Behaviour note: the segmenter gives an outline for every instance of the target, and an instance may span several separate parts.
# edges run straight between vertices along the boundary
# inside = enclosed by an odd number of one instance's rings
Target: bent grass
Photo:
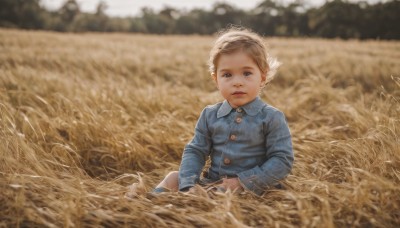
[[[273,55],[283,62],[277,76],[260,94],[264,100],[280,109],[286,114],[293,137],[295,160],[293,171],[284,182],[287,190],[270,190],[261,197],[245,194],[188,195],[180,193],[162,194],[156,198],[145,194],[170,171],[178,169],[183,147],[192,137],[195,123],[203,107],[222,100],[207,72],[206,59],[213,38],[196,36],[161,36],[114,34],[65,34],[1,29],[0,34],[0,192],[0,227],[26,226],[67,227],[129,226],[180,227],[245,227],[249,226],[276,227],[395,227],[400,224],[400,107],[399,103],[400,43],[380,41],[349,41],[314,39],[266,39]],[[139,182],[143,191],[136,198],[125,199],[126,186]]]

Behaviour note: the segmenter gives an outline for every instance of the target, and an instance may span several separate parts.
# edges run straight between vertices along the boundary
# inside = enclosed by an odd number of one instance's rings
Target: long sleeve
[[[265,130],[266,143],[265,147],[267,160],[263,164],[241,172],[238,175],[240,182],[249,190],[260,196],[267,188],[278,184],[278,181],[286,177],[291,171],[294,159],[290,132],[285,117],[282,112],[276,111],[268,123],[265,124],[266,132]]]
[[[209,155],[212,144],[207,125],[206,116],[207,109],[204,109],[201,114],[199,119],[196,125],[193,139],[185,146],[179,171],[179,190],[194,186],[198,181],[202,170]]]

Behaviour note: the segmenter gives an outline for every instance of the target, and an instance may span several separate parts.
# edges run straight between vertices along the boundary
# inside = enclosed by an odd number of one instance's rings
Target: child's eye
[[[247,71],[243,73],[244,76],[248,76],[252,75],[252,73]]]
[[[221,76],[223,77],[229,77],[233,76],[229,73],[226,73]]]

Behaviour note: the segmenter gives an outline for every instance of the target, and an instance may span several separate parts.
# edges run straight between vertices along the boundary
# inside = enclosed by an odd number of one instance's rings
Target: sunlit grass
[[[170,171],[178,169],[183,147],[192,137],[196,120],[205,106],[222,100],[207,71],[206,63],[213,38],[196,36],[156,36],[113,34],[64,34],[10,30],[0,30],[0,192],[0,226],[10,227],[21,226],[76,227],[121,226],[137,227],[188,226],[239,227],[243,226],[286,227],[397,227],[400,223],[400,127],[399,123],[400,111],[400,42],[349,41],[314,39],[267,39],[272,54],[283,63],[276,78],[262,91],[262,98],[286,113],[292,133],[295,152],[294,170],[285,181],[288,190],[271,190],[261,197],[246,194],[237,196],[230,194],[189,196],[181,193],[164,194],[155,198],[145,194]],[[127,200],[123,197],[127,186],[134,182],[141,182],[144,191],[136,198]]]

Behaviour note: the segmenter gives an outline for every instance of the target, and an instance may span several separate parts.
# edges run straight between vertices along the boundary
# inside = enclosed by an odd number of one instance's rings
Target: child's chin
[[[231,105],[232,108],[237,108],[242,106],[246,103],[240,102],[235,102],[231,103]]]

